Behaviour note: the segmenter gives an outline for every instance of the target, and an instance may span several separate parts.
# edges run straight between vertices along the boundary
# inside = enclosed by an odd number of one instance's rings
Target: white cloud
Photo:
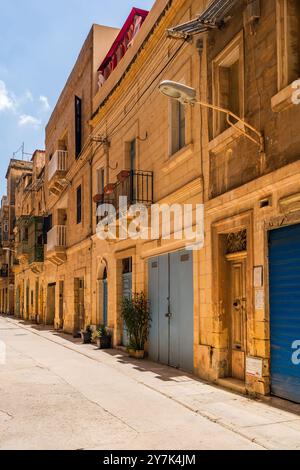
[[[15,100],[11,93],[7,90],[6,85],[1,79],[0,82],[0,113],[1,111],[10,110],[14,110],[16,105]]]
[[[27,90],[25,94],[25,100],[28,101],[33,102],[34,100],[33,96],[30,90]]]
[[[32,126],[36,128],[40,126],[41,125],[41,121],[33,116],[24,114],[21,114],[19,118],[19,126]]]
[[[42,94],[39,98],[40,101],[43,105],[45,111],[46,111],[50,110],[50,106],[49,101],[47,97],[43,95]]]

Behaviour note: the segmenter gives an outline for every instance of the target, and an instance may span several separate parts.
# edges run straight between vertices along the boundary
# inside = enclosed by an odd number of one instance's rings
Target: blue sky
[[[5,175],[8,163],[14,152],[25,142],[25,151],[30,153],[39,148],[44,148],[44,129],[51,112],[70,72],[82,45],[93,23],[121,27],[133,6],[150,10],[155,0],[90,0],[86,2],[82,0],[0,0],[0,140],[0,197],[6,192],[6,184]],[[16,158],[22,158],[19,153]]]

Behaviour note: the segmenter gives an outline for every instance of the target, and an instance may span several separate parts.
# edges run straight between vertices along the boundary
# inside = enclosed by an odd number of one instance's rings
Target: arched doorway
[[[102,315],[102,321],[103,325],[107,326],[108,324],[108,293],[107,274],[107,268],[105,268],[102,282],[103,284],[103,296]]]
[[[98,293],[97,298],[98,296],[97,309],[97,325],[103,325],[108,326],[108,272],[106,263],[102,262],[99,269],[98,274],[98,278],[97,282],[98,286]]]

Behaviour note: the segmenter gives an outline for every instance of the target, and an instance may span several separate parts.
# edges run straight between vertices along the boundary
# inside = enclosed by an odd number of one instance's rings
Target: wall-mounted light
[[[226,114],[227,123],[239,133],[249,139],[259,147],[261,153],[264,153],[264,138],[261,132],[256,129],[238,116],[233,113],[228,109],[200,101],[196,99],[197,94],[196,89],[174,81],[166,80],[160,83],[159,88],[161,93],[170,98],[175,99],[185,105],[189,105],[193,106],[197,104],[203,107],[217,111]],[[254,137],[238,127],[236,123],[233,122],[229,119],[232,118],[236,121],[242,124],[250,131],[255,134],[256,137]]]

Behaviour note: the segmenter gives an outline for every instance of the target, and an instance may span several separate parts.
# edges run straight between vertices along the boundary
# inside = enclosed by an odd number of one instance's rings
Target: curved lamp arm
[[[241,135],[243,135],[254,143],[260,148],[260,152],[263,153],[264,151],[264,138],[261,132],[260,132],[251,125],[249,124],[229,110],[215,105],[210,104],[200,101],[195,101],[190,104],[199,104],[200,106],[215,110],[226,114],[227,123],[232,127],[236,129]],[[241,129],[234,123],[230,119],[230,117],[241,123],[248,129],[254,133],[258,138],[258,140],[247,133]]]

